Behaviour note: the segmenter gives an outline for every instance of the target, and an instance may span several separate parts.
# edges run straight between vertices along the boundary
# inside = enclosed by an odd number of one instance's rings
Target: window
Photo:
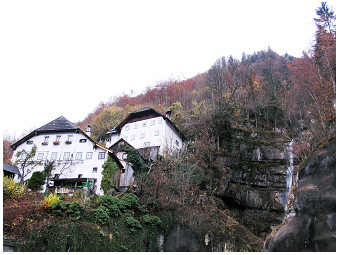
[[[159,130],[155,130],[154,136],[159,136]]]
[[[83,178],[83,174],[78,174],[78,178]]]
[[[97,167],[93,167],[93,171],[91,172],[96,173],[97,173]]]
[[[79,143],[86,143],[87,139],[81,139],[80,138]]]
[[[158,124],[161,124],[162,122],[162,118],[159,118],[158,120]]]
[[[155,125],[155,120],[153,120],[155,119],[151,120],[151,126],[154,125]]]
[[[74,159],[78,160],[81,160],[82,158],[82,152],[77,152],[76,154],[76,158]]]
[[[146,138],[145,137],[145,133],[141,133],[140,135],[140,139]]]
[[[145,142],[144,145],[144,147],[150,147],[151,143],[149,142]]]
[[[49,139],[49,136],[45,136],[44,138],[44,142],[48,143]]]
[[[86,159],[92,159],[93,152],[87,152],[86,155]]]
[[[37,158],[37,160],[43,160],[44,154],[45,153],[38,153]]]
[[[124,139],[126,142],[128,140],[128,136],[124,136],[123,140]]]
[[[126,132],[127,131],[130,129],[130,125],[126,125],[125,128]]]
[[[138,123],[135,123],[134,125],[134,129],[138,129]]]
[[[59,135],[56,136],[56,141],[59,142],[60,142],[61,138],[61,136]]]
[[[29,145],[33,144],[33,141],[30,140],[25,143]]]
[[[144,122],[143,123],[143,127],[147,127],[147,121],[146,121]]]
[[[52,152],[51,156],[51,160],[56,160],[57,158],[58,153],[56,152]]]
[[[133,135],[135,134],[131,135],[130,140],[135,140],[135,135]]]
[[[105,152],[99,152],[98,157],[98,159],[105,159]]]
[[[70,141],[71,142],[73,138],[73,135],[68,135],[68,141]]]
[[[64,155],[63,159],[66,160],[68,160],[70,157],[70,152],[65,152]]]
[[[124,153],[122,157],[123,159],[127,159],[128,155],[127,153]]]

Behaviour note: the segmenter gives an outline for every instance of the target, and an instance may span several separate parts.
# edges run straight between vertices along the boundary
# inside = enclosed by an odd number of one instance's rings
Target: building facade
[[[170,119],[170,112],[168,112],[167,116],[163,115],[151,108],[145,107],[128,115],[118,126],[108,132],[111,138],[107,141],[106,146],[109,147],[116,143],[118,140],[123,139],[143,154],[142,151],[146,149],[151,149],[151,157],[154,157],[156,153],[164,156],[168,154],[172,154],[174,152],[178,152],[184,149],[184,136]]]
[[[87,187],[95,194],[102,195],[103,193],[100,187],[102,176],[102,166],[108,157],[112,157],[121,169],[122,167],[121,163],[112,151],[94,141],[90,136],[90,126],[86,133],[81,130],[62,116],[35,130],[17,142],[10,146],[14,151],[12,162],[18,166],[21,176],[17,177],[18,182],[22,176],[24,180],[28,180],[34,171],[43,171],[46,164],[54,161],[54,169],[51,175],[49,186],[53,185],[52,192],[63,193],[68,193],[76,188]],[[30,166],[28,166],[23,174],[21,165],[27,155],[32,149],[34,145],[37,149],[34,157],[29,160],[41,163],[30,170]],[[26,151],[17,158],[17,153]]]

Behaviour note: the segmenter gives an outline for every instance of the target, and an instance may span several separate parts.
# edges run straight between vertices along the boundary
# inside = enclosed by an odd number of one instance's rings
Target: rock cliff
[[[286,185],[286,171],[288,167],[289,157],[289,144],[291,139],[277,132],[267,131],[256,131],[256,132],[244,129],[238,129],[234,144],[234,152],[232,156],[220,156],[215,159],[223,173],[221,178],[220,185],[216,190],[214,194],[225,202],[226,207],[238,221],[249,229],[257,236],[264,238],[271,232],[274,227],[280,224],[284,216],[284,212]]]
[[[299,171],[297,187],[295,191],[295,199],[293,202],[293,209],[286,217],[283,224],[270,235],[265,243],[264,251],[276,252],[280,251],[293,252],[328,252],[336,250],[336,141],[334,140],[316,152],[307,160]]]

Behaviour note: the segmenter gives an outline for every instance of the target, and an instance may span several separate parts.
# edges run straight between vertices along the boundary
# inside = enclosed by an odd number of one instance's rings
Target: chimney
[[[91,134],[91,127],[89,124],[87,128],[86,135],[88,135],[90,138]]]
[[[171,117],[171,110],[167,111],[166,112],[166,116],[169,120]]]

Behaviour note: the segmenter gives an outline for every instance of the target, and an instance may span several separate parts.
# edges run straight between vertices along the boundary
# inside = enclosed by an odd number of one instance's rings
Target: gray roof
[[[20,173],[17,166],[8,164],[3,162],[3,170],[16,174],[20,175]]]
[[[52,131],[69,130],[73,130],[77,129],[77,126],[68,120],[63,116],[60,116],[60,117],[54,120],[39,128],[34,131]]]

